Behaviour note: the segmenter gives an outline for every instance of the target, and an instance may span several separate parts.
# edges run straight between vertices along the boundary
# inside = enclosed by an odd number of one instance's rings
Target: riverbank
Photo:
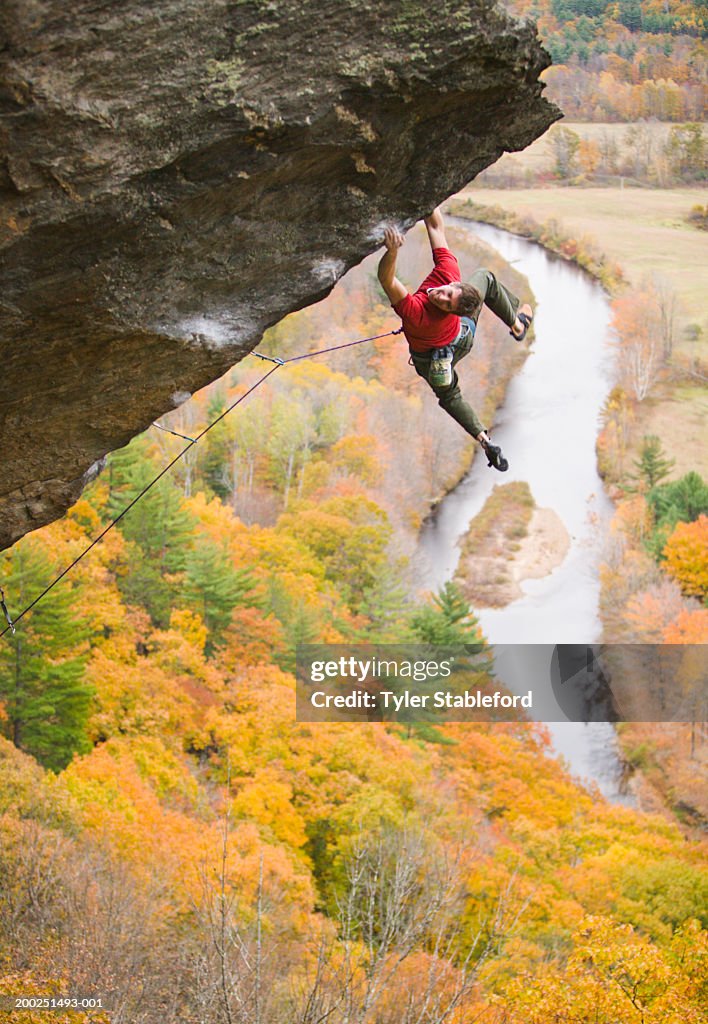
[[[553,509],[537,507],[526,481],[515,481],[496,486],[481,511],[472,521],[461,546],[461,554],[455,578],[469,602],[476,608],[488,607],[497,608],[503,607],[523,596],[522,583],[528,579],[543,579],[562,563],[569,550],[570,537],[561,519]]]
[[[635,773],[633,787],[643,808],[654,811],[660,805],[687,828],[695,832],[705,826],[705,808],[694,787],[686,784],[693,778],[697,766],[705,763],[705,744],[701,734],[688,748],[685,735],[687,726],[666,725],[657,740],[650,725],[635,725],[621,733],[619,738],[623,753]],[[702,441],[704,418],[698,404],[705,401],[705,388],[696,383],[688,382],[675,372],[666,376],[652,396],[633,407],[624,459],[626,473],[633,470],[642,438],[650,432],[660,436],[665,453],[676,461],[671,478],[679,478],[691,469],[708,476],[708,453]],[[465,204],[456,205],[455,213],[494,223],[500,222],[510,229],[521,228],[520,234],[533,237],[544,246],[543,227],[537,224],[534,231],[524,230],[524,207],[519,202],[520,192],[502,193],[507,205],[481,211],[478,204],[465,210]],[[569,236],[554,220],[552,230],[560,239],[565,251],[545,245],[569,261],[577,262]],[[553,216],[558,212],[557,196],[573,191],[572,201],[577,203],[580,190],[557,190],[545,190],[545,203],[553,203]],[[708,286],[706,266],[692,268],[687,258],[687,269]],[[679,358],[691,347],[685,333],[674,347]],[[691,298],[695,285],[687,273],[682,283],[684,296]],[[603,574],[603,605],[613,604],[606,599],[611,571]],[[691,318],[705,314],[697,303],[688,308]],[[596,268],[586,265],[585,269],[601,280]],[[534,210],[538,216],[549,210],[542,205]],[[638,597],[642,588],[637,582],[634,597]],[[628,248],[634,252],[637,244],[634,238]],[[684,304],[682,321],[685,326],[687,308]],[[642,260],[651,260],[651,253],[643,253]],[[689,230],[674,226],[670,230]],[[632,600],[633,594],[628,592],[627,599]],[[483,197],[491,196],[486,189]],[[638,272],[635,264],[631,273]]]
[[[549,252],[577,265],[597,279],[609,294],[617,292],[625,282],[619,264],[609,261],[593,240],[585,235],[575,239],[554,216],[540,223],[529,211],[520,212],[497,205],[488,205],[468,198],[461,201],[453,200],[450,205],[450,212],[457,216],[492,225],[536,242]]]
[[[596,642],[601,628],[598,611],[598,528],[608,521],[612,511],[595,466],[596,421],[608,391],[607,352],[593,342],[607,331],[608,303],[598,283],[569,262],[554,259],[542,247],[498,229],[453,218],[454,228],[476,234],[528,278],[536,297],[535,333],[537,339],[525,364],[510,385],[492,435],[510,461],[509,471],[502,477],[478,458],[464,481],[444,501],[424,529],[415,566],[420,586],[432,591],[455,576],[463,536],[498,484],[525,481],[540,508],[553,508],[570,536],[569,552],[557,569],[544,577],[526,581],[523,596],[501,608],[478,608],[477,615],[484,634],[492,645],[546,644]],[[564,722],[551,727],[553,749],[564,758],[571,775],[597,788],[609,801],[626,804],[614,732],[610,724]],[[569,336],[567,329],[567,306],[578,310],[578,329]],[[565,307],[553,299],[562,293]]]
[[[555,187],[524,189],[480,189],[470,186],[455,197],[454,203],[470,201],[487,208],[497,207],[522,219],[528,217],[541,224],[552,219],[561,224],[570,238],[591,238],[608,260],[618,263],[628,283],[637,286],[645,276],[656,275],[666,278],[675,292],[680,307],[677,311],[677,343],[681,349],[686,343],[704,356],[708,351],[708,315],[704,299],[708,286],[708,265],[706,259],[708,236],[688,221],[691,207],[705,202],[705,189],[691,187],[667,189],[592,187]],[[681,337],[684,327],[694,322],[701,328],[702,340],[689,342]]]
[[[626,284],[636,288],[646,281],[651,289],[665,290],[673,328],[672,355],[656,390],[635,406],[628,442],[628,467],[637,456],[644,435],[660,435],[668,456],[675,459],[673,479],[692,469],[708,477],[708,447],[703,444],[705,384],[708,373],[708,316],[704,298],[708,288],[708,236],[687,220],[691,207],[704,200],[704,191],[696,188],[658,189],[549,187],[529,189],[466,189],[451,201],[450,210],[457,216],[488,223],[532,239],[564,259],[574,262],[599,280],[610,296],[618,295]]]

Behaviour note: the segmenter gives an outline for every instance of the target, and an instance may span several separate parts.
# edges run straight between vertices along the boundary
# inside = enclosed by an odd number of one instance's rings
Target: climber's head
[[[472,285],[460,282],[452,282],[452,283],[427,290],[428,297],[435,306],[445,312],[470,317],[474,316],[479,310],[482,304],[481,294]]]

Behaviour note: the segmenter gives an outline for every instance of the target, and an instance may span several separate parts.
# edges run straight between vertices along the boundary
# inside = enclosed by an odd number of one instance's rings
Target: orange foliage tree
[[[680,585],[684,593],[704,599],[708,593],[708,516],[702,515],[692,523],[679,522],[664,547],[664,556],[666,560],[666,570]]]
[[[701,608],[693,610],[683,609],[674,621],[666,626],[663,633],[663,642],[669,644],[708,644],[708,609]]]

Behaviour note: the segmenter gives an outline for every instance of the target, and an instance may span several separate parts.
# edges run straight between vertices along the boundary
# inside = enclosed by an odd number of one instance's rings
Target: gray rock
[[[129,0],[6,0],[0,16],[0,333],[0,431],[0,548],[58,516],[75,500],[95,464],[189,394],[222,374],[257,344],[264,330],[289,312],[322,298],[345,271],[380,245],[383,223],[392,219],[405,229],[503,153],[525,147],[560,115],[542,96],[538,75],[549,62],[531,26],[517,23],[488,0],[445,0],[433,6],[414,0],[163,0],[159,3]]]

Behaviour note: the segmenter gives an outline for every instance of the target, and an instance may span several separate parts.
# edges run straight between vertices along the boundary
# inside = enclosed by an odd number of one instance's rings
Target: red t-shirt
[[[434,305],[427,296],[427,289],[441,286],[461,280],[459,265],[455,257],[449,249],[440,247],[433,250],[434,268],[413,295],[408,294],[392,307],[402,320],[404,332],[411,349],[416,352],[424,352],[450,344],[456,338],[460,328],[460,319],[457,315],[443,311]]]

